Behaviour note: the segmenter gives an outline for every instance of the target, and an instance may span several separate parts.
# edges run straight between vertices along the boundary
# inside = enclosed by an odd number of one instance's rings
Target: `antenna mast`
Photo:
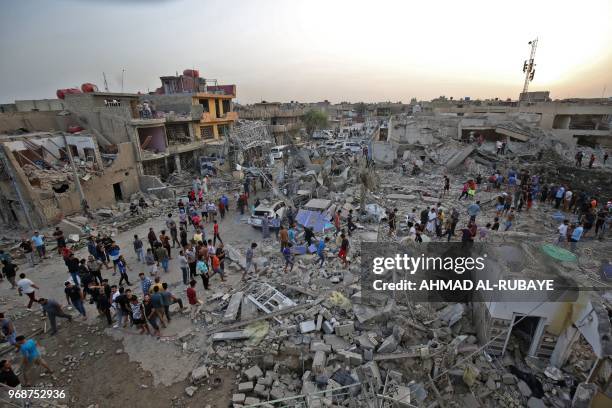
[[[105,73],[103,72],[104,85],[105,91],[105,92],[109,92],[108,85]]]
[[[531,46],[531,50],[529,60],[524,60],[523,71],[525,74],[525,79],[522,93],[525,94],[528,92],[529,83],[533,80],[535,72],[535,64],[534,60],[538,41],[538,37],[536,39],[529,42]]]

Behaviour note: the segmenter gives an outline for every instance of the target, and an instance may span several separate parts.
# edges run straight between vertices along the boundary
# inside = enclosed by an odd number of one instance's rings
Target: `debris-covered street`
[[[555,3],[553,8],[530,3],[506,5],[503,11],[451,2],[418,3],[384,0],[379,4],[328,2],[202,2],[194,0],[87,2],[23,0],[3,8],[0,129],[0,407],[91,408],[238,408],[255,407],[334,408],[610,408],[612,403],[612,101],[609,95],[610,5],[602,1],[588,8]],[[499,23],[528,17],[539,33],[502,29]]]

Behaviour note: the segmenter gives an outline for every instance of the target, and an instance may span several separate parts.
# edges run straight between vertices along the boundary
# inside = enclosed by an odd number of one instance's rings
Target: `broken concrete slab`
[[[357,366],[362,364],[363,363],[363,359],[362,355],[358,354],[357,353],[345,350],[338,350],[337,353],[345,362],[353,366]]]
[[[216,333],[212,335],[211,339],[213,342],[220,341],[243,340],[249,338],[249,336],[244,330],[240,330],[238,331],[226,332],[222,332]]]
[[[240,308],[240,321],[242,322],[253,319],[253,318],[257,317],[258,309],[256,305],[250,301],[248,297],[243,296],[242,301]]]
[[[469,145],[457,152],[446,162],[446,168],[450,170],[454,169],[458,166],[477,148],[473,145]]]
[[[237,320],[238,315],[244,294],[244,292],[235,292],[231,297],[223,318],[223,323],[229,323],[233,322]]]
[[[232,401],[234,404],[239,403],[244,403],[246,398],[246,395],[243,393],[237,393],[232,395]]]
[[[203,365],[193,370],[191,374],[191,378],[193,382],[197,382],[203,379],[208,378],[209,373],[206,365]]]
[[[263,376],[263,373],[259,366],[255,365],[246,370],[245,370],[243,374],[248,378],[246,379],[253,380],[259,378]]]
[[[546,408],[547,406],[541,399],[533,397],[531,397],[527,402],[527,407],[530,408]]]
[[[354,328],[354,324],[355,323],[351,322],[347,324],[339,325],[335,326],[334,331],[335,329],[335,334],[339,336],[347,336],[354,333],[355,329]]]
[[[322,324],[322,328],[325,333],[329,335],[333,334],[334,332],[334,328],[332,324],[328,321],[324,321]]]
[[[299,324],[300,330],[300,332],[303,334],[312,332],[316,330],[316,324],[314,320],[310,320],[302,322]]]
[[[341,337],[331,334],[327,334],[323,336],[323,339],[325,343],[331,346],[333,351],[336,352],[340,350],[348,349],[352,345],[349,343]]]
[[[519,380],[517,383],[517,386],[522,395],[528,398],[529,397],[532,395],[532,392],[530,388],[527,383],[526,384],[523,380]]]
[[[398,346],[398,342],[396,338],[392,335],[389,335],[383,342],[380,346],[377,351],[380,353],[390,353],[394,352],[397,348]]]
[[[326,353],[323,351],[316,351],[314,357],[313,356],[312,368],[312,372],[315,374],[321,374],[324,372],[327,359]]]
[[[598,391],[598,386],[593,383],[580,383],[578,385],[571,404],[571,408],[589,408],[594,398]]]
[[[238,387],[238,391],[242,393],[243,392],[247,392],[253,390],[254,386],[253,382],[252,381],[248,381],[248,382],[239,383]]]
[[[310,345],[310,351],[312,352],[323,351],[327,353],[331,353],[332,349],[331,345],[325,343],[321,341],[315,341],[313,340]]]

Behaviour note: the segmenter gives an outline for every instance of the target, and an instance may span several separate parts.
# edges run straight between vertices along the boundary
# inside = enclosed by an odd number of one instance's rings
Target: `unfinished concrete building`
[[[277,145],[282,145],[289,144],[299,135],[303,125],[302,119],[306,112],[304,105],[296,103],[291,103],[285,104],[278,102],[263,102],[250,105],[240,106],[237,107],[237,113],[241,119],[254,120],[258,120],[266,123]]]
[[[111,205],[126,198],[140,190],[138,174],[133,158],[133,148],[131,143],[118,144],[116,153],[110,154],[101,153],[95,138],[90,134],[36,133],[0,135],[0,153],[2,160],[2,171],[0,175],[0,214],[4,223],[37,228],[59,222],[66,215],[81,212],[82,198],[74,177],[78,177],[84,198],[92,209]]]
[[[574,143],[591,146],[595,145],[612,146],[612,132],[610,124],[612,120],[612,102],[606,99],[594,100],[581,100],[568,100],[528,102],[474,101],[432,101],[433,113],[448,116],[469,117],[486,115],[490,117],[497,115],[509,115],[524,118],[531,117],[535,126],[547,132],[550,136],[568,143]]]

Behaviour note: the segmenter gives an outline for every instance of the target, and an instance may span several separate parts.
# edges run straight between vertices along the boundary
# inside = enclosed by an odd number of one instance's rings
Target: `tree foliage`
[[[303,120],[308,134],[312,135],[315,130],[322,129],[328,127],[328,120],[327,116],[324,112],[315,109],[311,109],[305,113]]]
[[[364,116],[366,112],[367,107],[365,103],[361,102],[355,104],[354,108],[356,112],[359,116]]]

